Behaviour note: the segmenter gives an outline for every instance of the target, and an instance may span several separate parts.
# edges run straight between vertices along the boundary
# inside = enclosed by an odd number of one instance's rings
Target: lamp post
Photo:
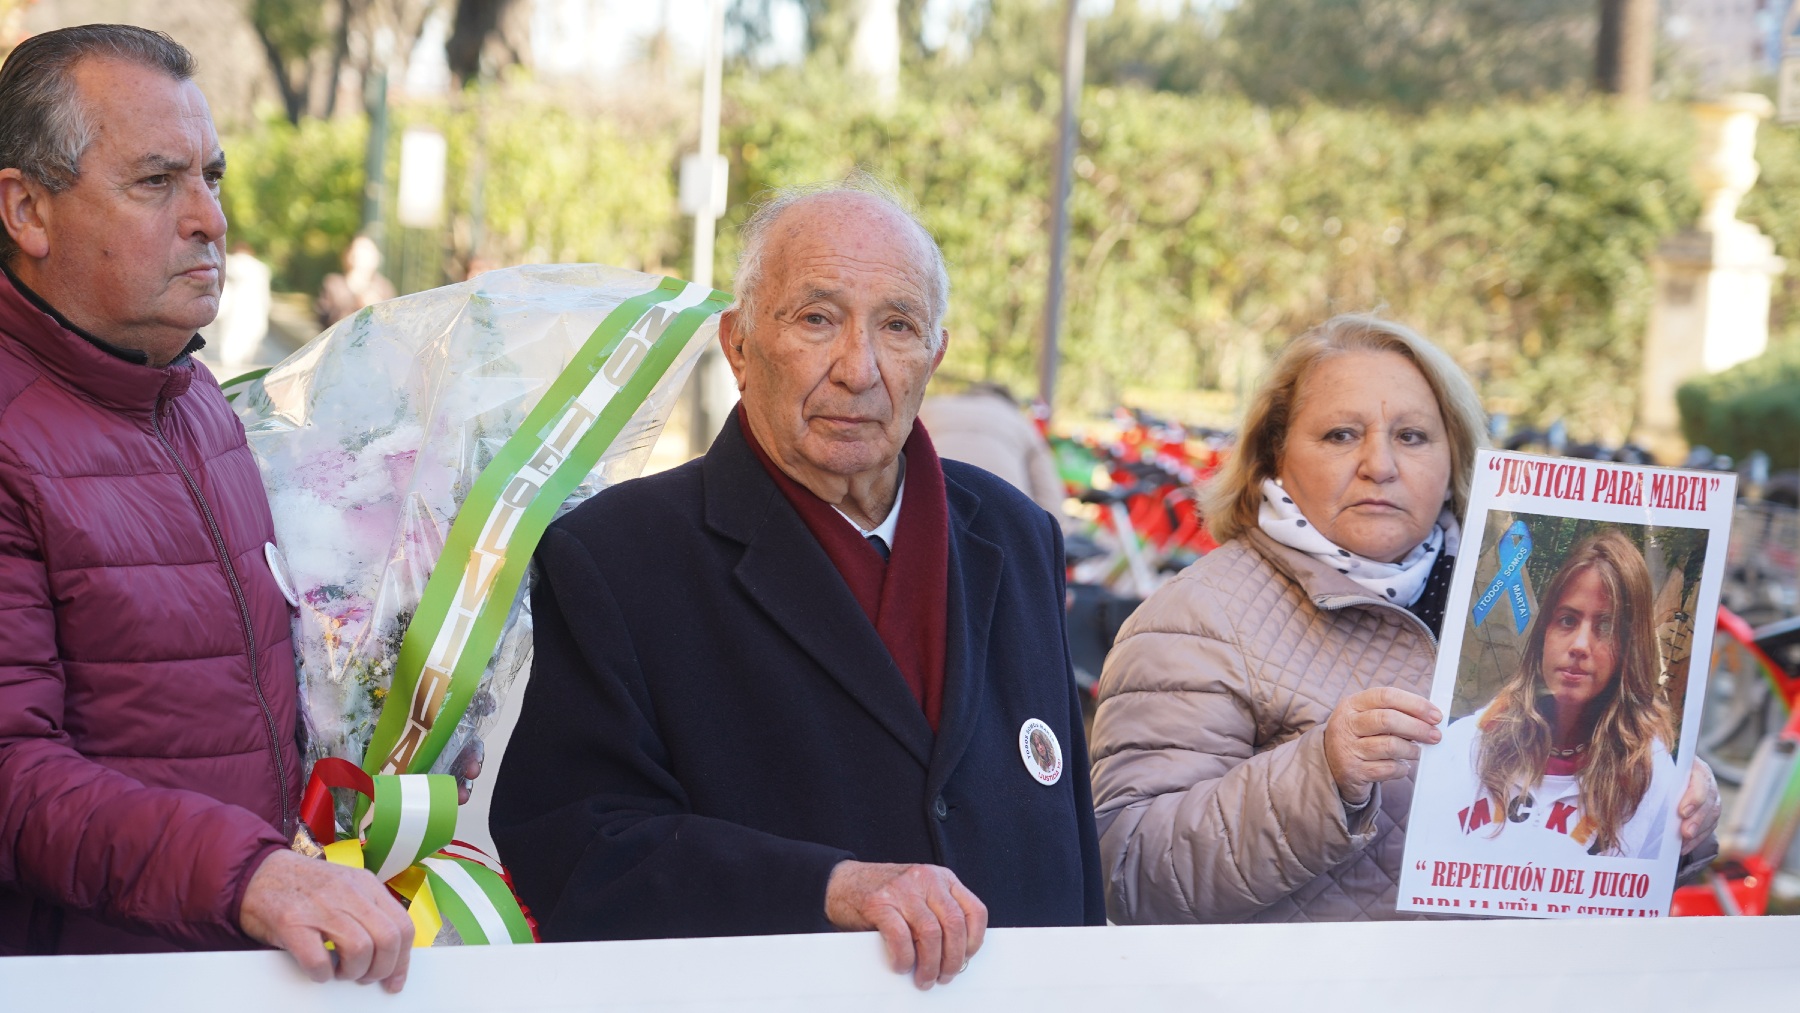
[[[713,200],[719,148],[723,37],[725,0],[709,0],[708,27],[702,85],[700,128],[695,182],[693,256],[690,281],[711,288],[712,282],[716,221],[719,211]]]
[[[388,83],[386,69],[377,61],[376,68],[365,83],[365,106],[369,120],[369,131],[364,160],[365,179],[361,207],[362,231],[378,245],[382,245],[385,237],[385,193],[386,149],[389,119],[387,96]]]
[[[724,213],[726,182],[719,150],[725,0],[709,0],[698,153],[684,160],[681,189],[683,209],[692,214],[694,222],[691,282],[712,288],[717,219]],[[688,383],[689,455],[704,454],[730,406],[729,392],[736,390],[722,375],[727,368],[716,345],[703,349]]]
[[[1065,0],[1062,106],[1052,208],[1051,249],[1039,368],[1039,396],[1048,411],[1053,404],[1057,374],[1064,282],[1063,271],[1067,253],[1069,226],[1068,204],[1075,149],[1078,138],[1078,106],[1084,75],[1085,27],[1078,0]]]

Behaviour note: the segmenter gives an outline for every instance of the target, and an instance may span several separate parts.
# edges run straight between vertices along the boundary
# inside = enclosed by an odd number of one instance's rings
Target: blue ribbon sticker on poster
[[[1530,623],[1530,608],[1526,597],[1522,573],[1524,565],[1532,550],[1532,539],[1524,521],[1517,521],[1502,535],[1497,548],[1500,564],[1500,571],[1479,598],[1473,612],[1475,625],[1481,625],[1489,613],[1504,597],[1510,604],[1517,632],[1523,634]]]

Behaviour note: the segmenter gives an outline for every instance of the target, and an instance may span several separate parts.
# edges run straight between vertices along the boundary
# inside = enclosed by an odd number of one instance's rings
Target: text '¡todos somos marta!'
[[[1708,493],[1719,489],[1723,479],[1714,476],[1642,471],[1605,465],[1496,457],[1490,460],[1489,468],[1500,471],[1499,496],[1523,496],[1624,506],[1706,512]]]

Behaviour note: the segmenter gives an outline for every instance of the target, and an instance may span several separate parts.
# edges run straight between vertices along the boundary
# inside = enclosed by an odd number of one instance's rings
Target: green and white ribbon
[[[729,294],[669,278],[656,289],[625,301],[607,316],[479,477],[461,506],[401,646],[390,691],[362,763],[371,774],[421,773],[435,763],[467,708],[494,651],[534,549],[560,506],[592,469],[707,320],[730,306]]]
[[[365,865],[384,883],[432,854],[454,838],[456,824],[458,793],[454,778],[448,775],[402,776],[376,774],[373,778],[375,799],[365,847]]]
[[[458,814],[458,795],[454,777],[447,775],[369,775],[348,761],[327,757],[314,766],[302,804],[302,816],[316,839],[324,843],[325,858],[334,863],[370,871],[408,905],[416,947],[431,946],[444,920],[448,920],[466,944],[533,943],[533,931],[502,869],[476,848],[453,839]],[[347,788],[372,803],[365,838],[336,839],[330,788]]]
[[[264,367],[247,372],[220,383],[220,387],[228,403],[233,402],[248,389],[256,381],[260,380],[271,371],[269,367]]]
[[[482,862],[446,853],[421,861],[435,902],[443,917],[451,923],[467,945],[521,944],[534,942],[532,932],[510,888],[502,877]]]

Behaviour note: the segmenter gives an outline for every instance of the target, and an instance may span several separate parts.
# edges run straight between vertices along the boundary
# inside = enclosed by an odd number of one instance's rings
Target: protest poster
[[[1692,763],[1735,495],[1735,475],[1484,451],[1478,455],[1468,515],[1450,590],[1430,698],[1445,715],[1442,742],[1423,748],[1410,815],[1397,906],[1399,910],[1474,916],[1557,917],[1665,917],[1681,849],[1676,811]]]

